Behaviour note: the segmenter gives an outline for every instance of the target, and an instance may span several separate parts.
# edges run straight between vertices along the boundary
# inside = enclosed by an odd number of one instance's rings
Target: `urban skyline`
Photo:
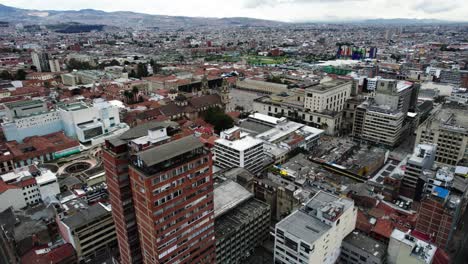
[[[330,1],[318,0],[245,0],[234,3],[223,2],[212,0],[195,1],[178,0],[172,1],[170,6],[162,1],[150,2],[137,0],[130,3],[105,0],[96,1],[84,0],[63,2],[56,0],[46,2],[42,1],[6,0],[1,3],[19,8],[39,10],[68,10],[95,9],[109,12],[126,11],[157,15],[224,18],[222,17],[244,17],[289,22],[341,22],[371,19],[434,19],[461,22],[467,22],[466,14],[468,10],[463,0],[457,0],[448,2],[440,0],[393,1],[385,0],[334,0]],[[350,12],[350,10],[359,10],[359,12]]]

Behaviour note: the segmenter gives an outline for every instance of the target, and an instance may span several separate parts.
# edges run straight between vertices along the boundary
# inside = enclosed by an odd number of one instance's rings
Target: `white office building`
[[[106,101],[98,100],[93,105],[89,105],[83,102],[77,102],[66,104],[60,104],[58,108],[63,124],[64,130],[67,136],[74,137],[83,143],[90,143],[93,145],[101,143],[109,136],[114,136],[123,133],[130,128],[124,123],[120,123],[119,108]]]
[[[253,173],[257,173],[262,169],[265,156],[263,149],[263,141],[253,137],[241,131],[240,127],[235,127],[221,132],[220,139],[215,141],[214,152],[214,160],[216,165],[222,168],[230,168],[241,167],[246,169]]]
[[[331,264],[336,262],[340,254],[341,245],[344,238],[354,230],[356,223],[357,211],[352,200],[345,198],[341,198],[323,191],[320,191],[300,209],[294,212],[275,225],[275,237],[274,260],[276,264],[302,264],[304,263]]]

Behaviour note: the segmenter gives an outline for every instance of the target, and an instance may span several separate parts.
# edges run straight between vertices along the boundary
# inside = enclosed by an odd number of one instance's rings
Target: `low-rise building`
[[[346,236],[342,243],[341,253],[340,258],[340,263],[355,264],[382,264],[386,262],[386,257],[387,245],[368,236],[358,231],[354,231],[347,236]]]
[[[111,254],[117,249],[117,241],[114,223],[112,217],[110,205],[99,203],[89,206],[81,200],[77,199],[62,204],[64,211],[64,217],[57,217],[57,223],[61,235],[64,240],[72,245],[76,251],[79,261],[91,261],[99,257]]]

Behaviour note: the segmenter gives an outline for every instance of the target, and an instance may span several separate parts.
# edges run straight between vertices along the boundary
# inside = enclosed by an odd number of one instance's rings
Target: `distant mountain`
[[[433,19],[421,19],[401,18],[396,18],[392,19],[369,19],[361,21],[357,21],[361,23],[372,24],[382,24],[382,25],[386,24],[390,25],[407,24],[439,24],[460,23],[468,23],[468,22],[462,22],[452,21]]]
[[[285,23],[276,21],[237,17],[235,18],[216,18],[194,17],[155,15],[123,11],[115,12],[108,12],[91,9],[86,9],[75,11],[33,10],[29,10],[11,7],[0,4],[0,21],[6,21],[12,23],[17,23],[41,25],[60,24],[74,22],[84,24],[102,25],[124,27],[152,28],[171,29],[212,26],[221,27],[239,26],[262,27],[274,27],[287,24]]]

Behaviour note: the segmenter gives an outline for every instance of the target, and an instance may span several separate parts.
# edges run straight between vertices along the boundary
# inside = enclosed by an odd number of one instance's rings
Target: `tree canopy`
[[[225,114],[223,110],[221,108],[217,107],[212,107],[214,108],[210,108],[203,113],[202,112],[202,117],[205,121],[214,126],[215,132],[218,133],[222,131],[233,127],[234,123],[234,121],[229,115]]]

